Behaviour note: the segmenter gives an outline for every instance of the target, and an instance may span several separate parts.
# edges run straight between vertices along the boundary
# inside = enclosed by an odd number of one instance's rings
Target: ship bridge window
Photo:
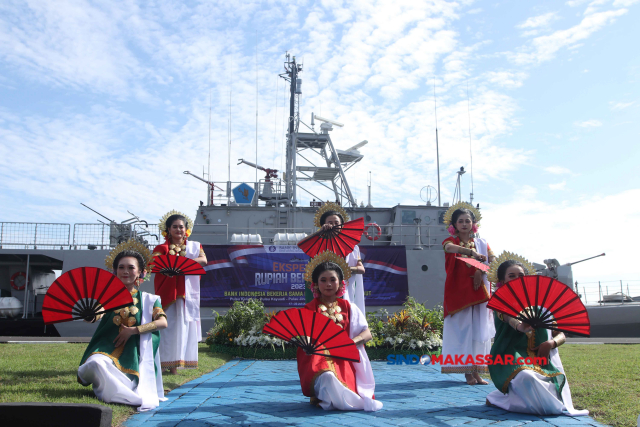
[[[405,225],[415,225],[414,220],[416,217],[416,211],[414,210],[402,210],[402,224]]]

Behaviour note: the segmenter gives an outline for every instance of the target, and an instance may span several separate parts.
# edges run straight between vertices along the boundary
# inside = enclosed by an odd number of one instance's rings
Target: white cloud
[[[529,46],[516,53],[510,55],[511,59],[517,64],[521,65],[532,64],[537,64],[552,59],[558,51],[564,47],[569,47],[574,46],[605,26],[615,21],[615,19],[627,13],[627,8],[594,13],[585,16],[579,24],[568,29],[555,31],[551,34],[534,38]]]
[[[549,184],[549,188],[552,190],[564,190],[566,186],[566,181],[562,181],[562,182],[551,184]]]
[[[567,168],[559,166],[549,166],[544,168],[545,171],[549,173],[558,175],[565,174],[569,174],[572,172]]]
[[[570,7],[576,7],[589,1],[590,0],[571,0],[564,3],[566,4]]]
[[[613,6],[618,7],[628,7],[638,2],[640,0],[616,0],[613,2]]]
[[[483,211],[483,237],[487,238],[496,255],[506,250],[521,254],[531,261],[541,263],[544,259],[555,258],[562,264],[579,260],[605,252],[607,256],[573,266],[574,281],[582,282],[605,280],[636,279],[640,271],[637,263],[621,262],[627,249],[619,245],[619,234],[605,229],[599,229],[595,218],[609,217],[611,206],[626,206],[626,209],[616,211],[616,222],[626,224],[638,223],[640,219],[640,188],[603,196],[592,197],[575,202],[555,203],[546,203],[528,192],[500,205],[485,204]],[[513,235],[522,235],[527,237],[519,239]]]
[[[598,120],[593,119],[585,121],[573,123],[577,126],[586,128],[593,127],[598,127],[602,126],[602,122]]]
[[[550,12],[548,13],[529,18],[524,22],[517,25],[516,28],[525,29],[538,28],[542,27],[546,27],[553,21],[559,19],[557,12]]]
[[[528,74],[524,72],[510,72],[506,71],[496,72],[491,71],[491,72],[486,73],[486,77],[489,82],[508,88],[514,88],[521,87],[524,81],[528,76]]]
[[[635,101],[631,102],[614,102],[612,101],[608,104],[610,104],[610,108],[615,111],[617,111],[625,109],[632,106],[636,103]]]

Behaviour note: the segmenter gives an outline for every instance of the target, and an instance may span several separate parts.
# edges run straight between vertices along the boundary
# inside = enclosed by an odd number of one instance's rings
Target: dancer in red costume
[[[490,296],[490,286],[483,272],[456,258],[463,257],[470,257],[483,262],[492,261],[494,256],[486,240],[474,236],[479,226],[480,212],[469,203],[460,202],[450,207],[444,218],[445,224],[449,224],[448,231],[453,236],[444,240],[446,279],[444,297],[444,321],[442,355],[461,356],[465,361],[468,356],[484,355],[489,353],[491,346],[491,339],[495,333],[491,312],[486,306]],[[441,368],[443,373],[464,373],[468,385],[487,384],[478,374],[488,372],[487,365],[446,365]]]
[[[350,270],[344,259],[329,252],[323,252],[310,261],[305,271],[305,278],[310,283],[315,299],[305,305],[306,309],[317,311],[330,318],[349,333],[349,337],[356,343],[360,356],[360,363],[316,355],[309,355],[299,348],[297,354],[298,369],[303,394],[311,398],[311,403],[317,404],[326,410],[355,410],[376,411],[382,408],[382,403],[374,399],[375,382],[364,344],[372,338],[365,316],[356,306],[341,298],[344,293],[345,272]]]
[[[170,326],[163,332],[160,348],[160,357],[162,369],[169,369],[170,373],[175,374],[178,368],[195,369],[198,364],[198,342],[202,340],[200,317],[200,276],[179,276],[169,277],[162,274],[156,274],[154,281],[155,293],[161,297],[162,304]],[[201,245],[197,242],[187,240],[193,225],[192,221],[185,215],[176,211],[171,211],[161,219],[159,227],[166,238],[166,242],[154,248],[154,255],[165,255],[186,256],[204,266],[207,260]]]

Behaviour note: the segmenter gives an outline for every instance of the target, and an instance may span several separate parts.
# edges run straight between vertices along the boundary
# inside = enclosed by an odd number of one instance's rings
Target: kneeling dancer
[[[525,364],[490,365],[489,370],[494,384],[498,390],[494,391],[487,396],[487,404],[496,406],[508,411],[541,415],[555,415],[586,416],[590,411],[574,409],[569,386],[557,348],[566,341],[563,333],[542,328],[534,329],[530,326],[502,313],[495,313],[495,322],[496,334],[491,350],[491,354],[494,360],[499,356],[504,360],[506,355],[512,356],[514,361],[522,358]],[[522,276],[536,274],[535,269],[525,258],[515,254],[505,252],[492,263],[488,277],[499,288],[503,284]],[[546,364],[540,363],[542,358],[546,359]]]
[[[167,328],[167,321],[158,296],[138,291],[139,281],[145,276],[147,267],[152,258],[151,253],[142,243],[131,240],[118,245],[109,255],[105,263],[124,284],[133,297],[133,306],[100,314],[101,320],[82,358],[78,372],[78,382],[85,386],[91,384],[98,399],[108,403],[119,403],[136,406],[140,412],[153,409],[159,405],[159,401],[165,401],[158,350],[160,335],[159,330]]]
[[[309,282],[315,299],[305,305],[305,309],[316,311],[327,316],[348,332],[350,338],[356,343],[360,357],[359,363],[317,355],[308,355],[299,347],[297,351],[297,364],[303,394],[311,398],[311,404],[317,404],[326,410],[355,410],[376,411],[382,408],[382,403],[374,399],[375,382],[370,362],[363,345],[372,338],[365,316],[356,306],[341,298],[344,294],[346,282],[350,275],[349,267],[343,259],[330,252],[324,252],[311,259],[305,270],[305,281]]]

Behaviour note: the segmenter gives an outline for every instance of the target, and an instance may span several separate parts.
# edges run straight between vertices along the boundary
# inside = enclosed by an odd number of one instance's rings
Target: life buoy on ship
[[[378,224],[374,222],[375,223],[370,223],[365,226],[365,236],[370,240],[374,241],[379,239],[382,233],[381,228]],[[372,227],[376,230],[374,234],[370,234],[370,230]]]
[[[20,271],[15,273],[11,276],[10,283],[12,288],[19,291],[25,289],[26,281],[26,272],[22,271]]]

